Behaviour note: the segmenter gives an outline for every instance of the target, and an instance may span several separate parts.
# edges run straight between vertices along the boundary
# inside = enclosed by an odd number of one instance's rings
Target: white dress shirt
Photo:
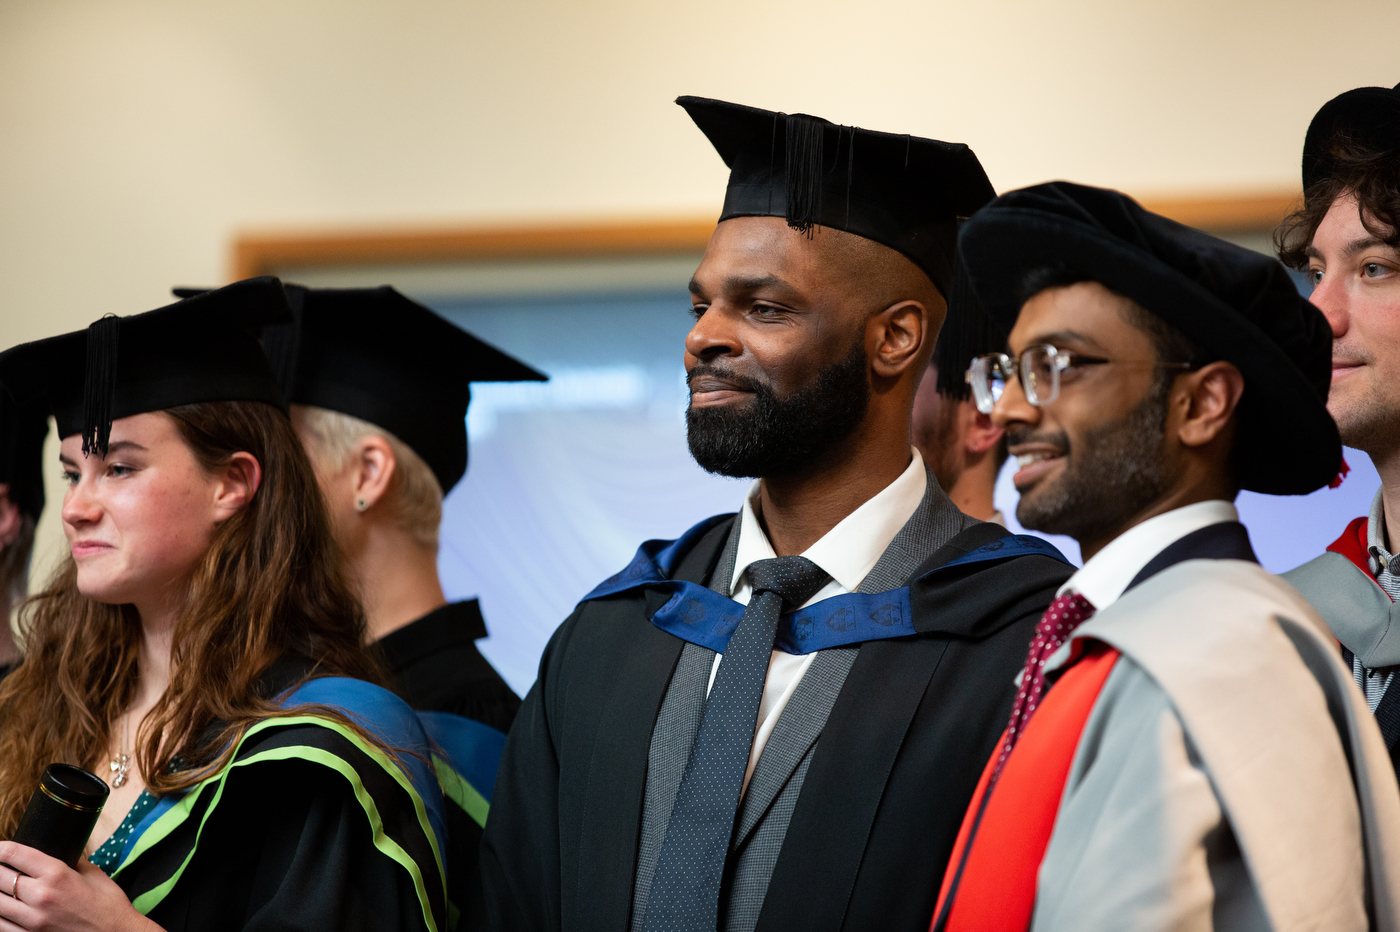
[[[1147,564],[1167,547],[1188,534],[1217,523],[1239,520],[1234,504],[1224,500],[1207,500],[1173,510],[1149,519],[1119,535],[1089,560],[1060,587],[1057,596],[1073,591],[1087,599],[1098,612],[1119,599],[1132,581]],[[1072,638],[1046,659],[1045,670],[1052,673],[1070,657]],[[1018,686],[1024,674],[1018,674],[1016,681]]]
[[[1088,561],[1062,585],[1057,595],[1072,591],[1077,592],[1093,604],[1096,610],[1102,610],[1117,600],[1140,571],[1165,548],[1188,534],[1217,523],[1238,521],[1238,512],[1232,503],[1224,500],[1208,500],[1179,508],[1154,517],[1131,528],[1113,540]]]
[[[913,450],[909,467],[891,484],[853,511],[802,554],[833,578],[801,607],[841,594],[855,591],[923,500],[927,486],[926,470],[918,450]],[[772,654],[758,714],[757,727],[743,786],[745,790],[758,760],[783,711],[818,651],[799,656],[776,650]],[[729,595],[736,601],[746,606],[753,594],[746,570],[753,562],[777,556],[758,519],[760,482],[754,482],[747,496],[740,517],[740,534]],[[712,687],[723,655],[716,655],[707,690]]]

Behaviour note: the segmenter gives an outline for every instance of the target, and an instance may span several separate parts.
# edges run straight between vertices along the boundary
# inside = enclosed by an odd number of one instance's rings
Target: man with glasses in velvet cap
[[[965,225],[958,246],[976,300],[1009,334],[1008,353],[977,358],[968,377],[983,409],[1007,429],[1024,526],[1076,538],[1086,559],[1044,615],[1022,670],[1015,707],[964,819],[933,918],[937,930],[1280,929],[1395,929],[1400,902],[1400,800],[1378,730],[1319,616],[1290,586],[1260,568],[1232,503],[1239,490],[1301,495],[1328,483],[1340,466],[1340,439],[1326,408],[1331,342],[1325,319],[1295,289],[1280,263],[1154,215],[1117,192],[1057,182],[1002,195]]]
[[[710,472],[757,479],[737,514],[709,518],[673,542],[649,541],[629,566],[589,594],[553,637],[507,743],[481,853],[488,903],[496,929],[727,930],[862,929],[924,930],[964,806],[1014,697],[1013,680],[1036,621],[1069,571],[1051,546],[964,515],[948,499],[909,441],[913,399],[942,324],[953,275],[956,225],[994,194],[968,147],[689,97],[678,100],[731,169],[723,213],[690,286],[696,321],[683,346],[692,400],[687,416],[690,452]]]

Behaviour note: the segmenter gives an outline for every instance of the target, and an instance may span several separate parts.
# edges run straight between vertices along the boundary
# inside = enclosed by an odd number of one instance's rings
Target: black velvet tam
[[[470,400],[470,382],[545,381],[549,377],[479,339],[388,286],[360,289],[311,289],[289,284],[286,289],[296,315],[294,325],[270,328],[263,334],[266,351],[290,402],[329,409],[367,421],[393,434],[416,452],[433,471],[445,494],[465,475],[468,456],[465,416]]]
[[[1010,333],[1020,312],[1027,275],[1046,266],[1086,277],[1128,297],[1184,333],[1213,356],[1235,364],[1245,377],[1236,442],[1237,479],[1245,489],[1272,494],[1308,494],[1337,476],[1342,456],[1338,429],[1325,408],[1331,374],[1331,331],[1321,312],[1299,294],[1283,266],[1276,260],[1151,213],[1120,192],[1054,181],[1002,195],[966,223],[959,238],[959,252],[977,302],[1000,327]]]
[[[1395,88],[1363,87],[1347,91],[1326,103],[1314,117],[1306,134],[1302,162],[1302,176],[1305,191],[1331,175],[1334,169],[1328,157],[1328,150],[1336,143],[1351,143],[1366,149],[1382,152],[1400,151],[1400,83]]]
[[[0,484],[9,485],[8,496],[22,514],[38,520],[45,502],[42,460],[42,451],[48,428],[48,413],[41,405],[33,403],[22,405],[17,402],[4,390],[0,390]]]
[[[260,277],[237,282],[152,311],[126,317],[106,316],[80,331],[25,344],[0,353],[0,382],[19,402],[36,401],[55,416],[60,438],[82,433],[85,453],[95,449],[105,455],[112,420],[195,403],[242,400],[266,402],[285,410],[286,405],[258,340],[262,327],[292,319],[281,283],[274,277]]]
[[[818,225],[856,234],[901,252],[923,270],[946,298],[952,281],[958,219],[969,216],[996,195],[977,157],[966,145],[842,126],[805,114],[784,114],[706,98],[685,96],[676,99],[710,140],[731,171],[720,221],[743,216],[783,216],[792,228],[805,232]]]

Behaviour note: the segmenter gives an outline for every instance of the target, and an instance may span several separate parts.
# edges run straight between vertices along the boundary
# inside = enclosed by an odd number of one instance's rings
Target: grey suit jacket
[[[750,932],[756,927],[764,898],[821,732],[861,647],[856,646],[819,651],[788,703],[762,752],[739,808],[721,896],[721,929],[727,932]],[[702,717],[715,652],[694,644],[686,644],[664,697],[650,743],[631,923],[632,932],[641,932],[645,907],[672,809]],[[917,568],[941,546],[977,521],[960,512],[941,490],[930,469],[924,498],[857,590],[866,593],[884,592],[906,585]],[[728,595],[738,550],[740,523],[736,521],[708,585],[712,590]]]

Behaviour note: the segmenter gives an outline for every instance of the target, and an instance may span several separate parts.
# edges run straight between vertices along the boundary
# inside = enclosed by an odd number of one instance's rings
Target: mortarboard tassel
[[[1338,473],[1328,484],[1328,489],[1336,489],[1342,484],[1345,478],[1351,470],[1344,457],[1341,462],[1341,466]]]
[[[85,456],[95,450],[105,457],[109,444],[112,422],[111,415],[115,390],[120,324],[120,317],[108,315],[90,324],[87,332],[86,363],[83,403],[83,452]]]
[[[823,185],[825,123],[815,118],[801,114],[786,115],[786,201],[785,218],[789,227],[810,237],[820,217]]]

